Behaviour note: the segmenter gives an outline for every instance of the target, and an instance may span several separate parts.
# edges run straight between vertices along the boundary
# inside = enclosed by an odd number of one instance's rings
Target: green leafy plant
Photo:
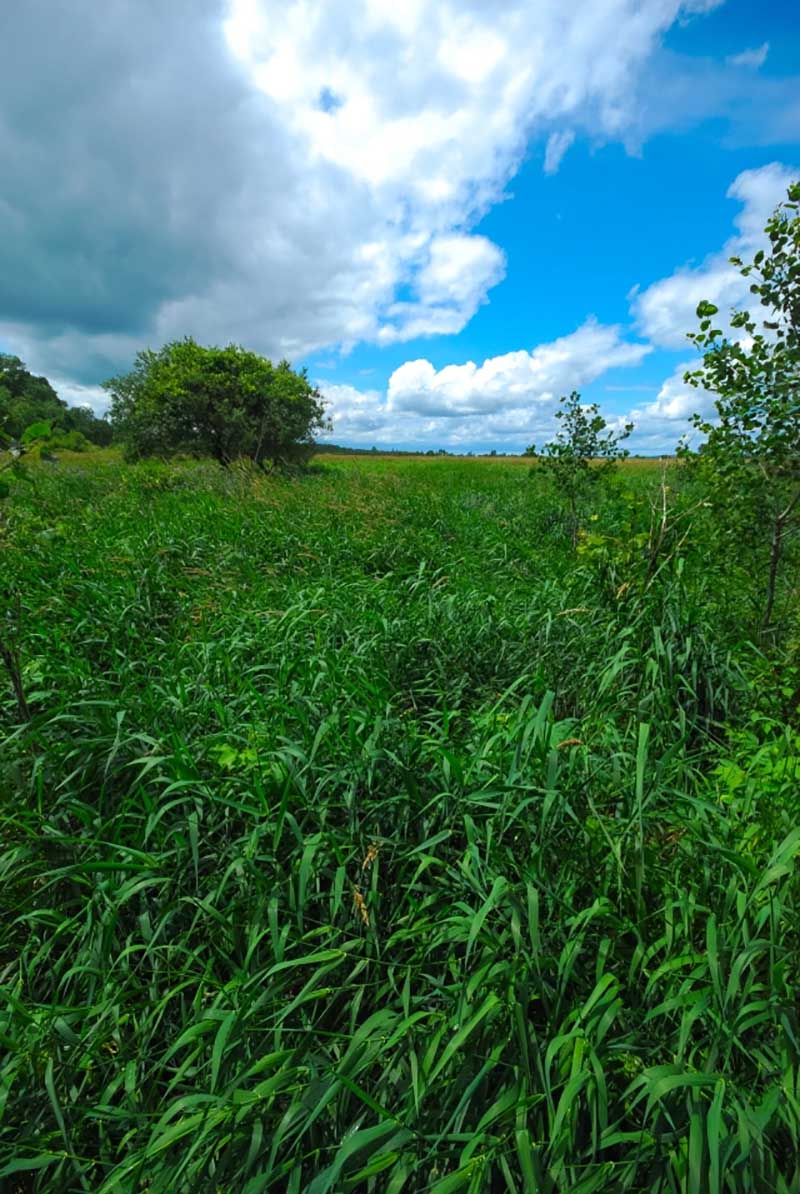
[[[577,543],[583,508],[593,488],[613,471],[617,461],[626,457],[629,452],[619,446],[633,431],[633,424],[627,424],[618,432],[611,431],[596,404],[583,405],[579,393],[574,391],[568,397],[562,395],[556,417],[561,422],[561,429],[553,440],[545,445],[540,453],[532,443],[526,450],[526,455],[538,457],[540,467],[552,479],[557,490],[565,501],[569,512],[570,533],[574,544]]]
[[[19,595],[3,586],[0,590],[0,661],[11,682],[20,719],[26,722],[30,717],[30,710],[25,691],[19,645],[19,629],[21,617]],[[51,435],[50,424],[44,421],[38,421],[26,427],[18,441],[0,433],[0,501],[7,499],[11,492],[10,479],[30,481],[30,475],[24,462],[25,455],[37,447],[40,451],[49,442]],[[2,534],[3,528],[2,515],[0,511],[0,553],[3,549]]]
[[[766,633],[772,626],[778,589],[791,541],[800,528],[800,213],[800,183],[789,188],[787,201],[780,205],[765,227],[769,248],[757,252],[750,264],[731,258],[750,282],[750,291],[765,309],[760,318],[743,309],[732,313],[730,335],[712,324],[718,308],[705,300],[698,305],[699,330],[688,337],[703,354],[702,365],[686,374],[686,380],[715,394],[715,419],[694,415],[694,426],[706,439],[699,453],[689,457],[738,550],[746,535],[757,558],[763,557],[764,587],[761,624]]]
[[[96,417],[89,407],[71,407],[62,400],[46,378],[31,374],[21,359],[13,355],[0,353],[0,426],[10,438],[20,440],[26,428],[36,423],[48,422],[55,433],[78,433],[90,442],[105,447],[111,442],[112,430],[106,419]]]
[[[800,1150],[800,849],[795,675],[774,683],[775,659],[746,640],[741,613],[761,578],[747,575],[727,598],[735,616],[721,620],[702,556],[707,525],[699,517],[689,540],[658,463],[626,460],[586,523],[611,542],[602,571],[568,548],[551,485],[532,485],[522,460],[326,457],[312,477],[222,469],[209,459],[146,460],[123,468],[105,453],[88,453],[11,487],[1,571],[22,597],[24,678],[32,719],[22,723],[10,693],[0,696],[0,1188],[45,1194],[323,1194],[490,1192],[795,1194]],[[633,568],[642,580],[616,601],[612,586]],[[658,563],[675,558],[646,589],[651,549]]]

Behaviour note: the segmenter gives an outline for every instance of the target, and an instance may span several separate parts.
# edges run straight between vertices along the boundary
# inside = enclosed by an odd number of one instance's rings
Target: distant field
[[[4,1190],[113,1194],[385,1192],[800,1191],[800,1130],[798,693],[743,634],[760,583],[733,559],[712,559],[701,509],[669,531],[656,565],[647,565],[663,502],[683,501],[679,469],[661,490],[662,460],[630,460],[594,504],[574,552],[563,513],[528,459],[321,455],[303,477],[263,476],[193,462],[126,466],[109,450],[37,467],[34,485],[17,485],[0,538],[3,634],[18,645],[31,721],[22,725],[6,677],[0,675],[0,1181]]]

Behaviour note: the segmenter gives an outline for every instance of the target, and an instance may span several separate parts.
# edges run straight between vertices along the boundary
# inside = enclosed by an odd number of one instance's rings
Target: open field
[[[3,1190],[106,1193],[427,1192],[800,1191],[800,956],[798,672],[791,628],[780,645],[754,647],[749,632],[762,583],[734,553],[712,553],[702,511],[668,529],[657,556],[649,556],[662,502],[682,501],[679,469],[630,461],[590,515],[576,553],[552,496],[523,460],[323,456],[307,476],[267,477],[195,463],[124,465],[109,451],[38,468],[35,486],[16,487],[0,542],[6,634],[18,644],[31,720],[22,724],[7,677],[0,676],[0,1182]]]

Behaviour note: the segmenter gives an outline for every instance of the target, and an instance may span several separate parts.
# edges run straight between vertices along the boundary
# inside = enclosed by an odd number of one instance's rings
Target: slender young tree
[[[633,423],[625,424],[619,432],[610,431],[596,404],[584,405],[578,392],[574,391],[568,396],[560,397],[561,408],[555,413],[562,426],[555,438],[539,454],[532,443],[526,450],[526,454],[538,457],[541,467],[551,478],[567,504],[573,545],[577,543],[582,504],[598,481],[613,471],[618,460],[628,456],[628,451],[620,446],[633,430]]]
[[[706,439],[699,453],[688,455],[701,476],[731,537],[740,544],[748,538],[757,555],[763,553],[765,573],[762,631],[772,628],[777,595],[790,541],[800,528],[800,213],[800,183],[795,183],[765,226],[769,246],[757,252],[749,264],[736,257],[730,259],[750,282],[750,290],[763,310],[755,315],[746,310],[733,311],[728,334],[712,324],[718,308],[708,301],[698,305],[699,330],[688,337],[703,354],[701,366],[685,374],[685,380],[716,395],[714,419],[694,415],[693,425]]]

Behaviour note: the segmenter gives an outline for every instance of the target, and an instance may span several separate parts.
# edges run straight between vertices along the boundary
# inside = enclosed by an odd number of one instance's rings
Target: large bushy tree
[[[158,351],[146,350],[138,354],[132,371],[104,383],[111,395],[111,422],[131,457],[168,456],[180,453],[212,457],[225,467],[238,458],[247,458],[260,466],[303,460],[313,448],[314,433],[328,426],[320,393],[308,380],[305,370],[294,371],[286,360],[274,365],[266,358],[233,344],[223,348],[201,346],[190,338],[169,343]]]
[[[713,326],[717,307],[706,301],[698,305],[699,329],[689,337],[704,355],[700,367],[686,374],[686,380],[716,395],[714,419],[694,415],[693,423],[706,440],[697,456],[689,456],[718,510],[720,524],[726,529],[738,554],[748,543],[756,555],[764,555],[765,589],[762,620],[764,631],[772,624],[780,576],[786,561],[789,542],[800,530],[800,183],[790,186],[787,200],[778,207],[766,225],[768,245],[747,264],[737,257],[730,259],[750,281],[750,290],[763,310],[757,316],[746,310],[735,311],[730,318],[731,334]]]

